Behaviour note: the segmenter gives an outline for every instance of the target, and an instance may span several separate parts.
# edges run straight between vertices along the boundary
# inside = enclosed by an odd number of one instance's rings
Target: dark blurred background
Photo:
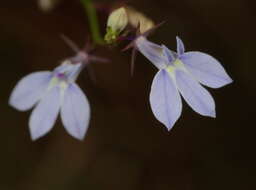
[[[136,62],[135,76],[131,77],[129,71],[130,53],[120,53],[120,48],[98,48],[95,53],[101,56],[111,58],[111,63],[93,65],[97,83],[91,81],[85,70],[77,81],[88,97],[92,110],[90,126],[84,141],[80,142],[68,136],[59,120],[48,135],[35,142],[31,141],[28,129],[29,112],[19,112],[8,106],[8,98],[14,86],[21,77],[37,70],[50,70],[59,64],[61,60],[74,54],[60,37],[60,33],[67,35],[82,47],[88,35],[88,22],[83,8],[78,0],[69,1],[65,0],[51,12],[47,13],[40,11],[35,0],[17,1],[2,0],[0,8],[0,98],[1,123],[0,142],[1,153],[0,160],[0,190],[72,190],[76,189],[105,190],[171,190],[226,190],[255,189],[256,178],[255,121],[256,76],[255,45],[256,40],[255,21],[255,8],[252,1],[246,0],[132,0],[128,3],[146,14],[157,22],[167,21],[150,39],[158,43],[163,43],[173,49],[176,48],[175,36],[179,35],[184,41],[188,50],[199,50],[210,54],[219,59],[230,75],[234,79],[234,83],[220,89],[209,89],[215,99],[217,107],[217,119],[203,117],[195,113],[185,103],[182,116],[170,132],[154,118],[150,108],[148,99],[151,83],[156,70],[143,56],[139,55]],[[103,33],[106,16],[103,10],[100,14]],[[107,1],[108,6],[115,1]]]

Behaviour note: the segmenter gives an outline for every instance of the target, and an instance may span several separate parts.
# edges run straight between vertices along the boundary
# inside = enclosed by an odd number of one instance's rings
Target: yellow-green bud
[[[121,32],[127,25],[128,23],[128,19],[127,14],[125,8],[121,7],[122,8],[119,8],[113,11],[109,16],[107,23],[107,27],[110,27],[113,31],[117,31]]]
[[[124,30],[128,23],[128,17],[126,11],[124,7],[122,7],[115,10],[109,15],[107,23],[107,32],[104,38],[107,43],[111,43],[115,42],[115,41],[121,32]]]

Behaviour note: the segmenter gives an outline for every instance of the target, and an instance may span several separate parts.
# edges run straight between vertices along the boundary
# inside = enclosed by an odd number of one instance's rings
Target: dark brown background
[[[217,119],[212,119],[200,116],[184,104],[182,116],[170,133],[152,115],[148,99],[151,82],[156,70],[143,56],[139,55],[136,64],[135,76],[131,78],[129,72],[130,53],[120,53],[118,49],[98,48],[95,54],[111,58],[110,64],[94,64],[97,81],[95,85],[84,71],[77,81],[91,101],[92,116],[88,132],[83,142],[76,141],[67,134],[59,121],[48,135],[35,142],[30,141],[28,126],[29,112],[21,113],[8,106],[8,98],[13,87],[22,76],[38,70],[50,70],[60,63],[63,58],[71,56],[72,52],[58,36],[63,32],[82,47],[88,33],[88,23],[83,9],[78,1],[65,1],[51,13],[45,14],[38,9],[36,1],[31,0],[21,1],[2,0],[0,7],[0,110],[0,146],[1,150],[0,161],[0,190],[72,190],[76,189],[105,190],[143,190],[228,190],[255,189],[256,178],[255,169],[255,132],[256,65],[255,56],[255,10],[251,0],[138,0],[130,1],[131,5],[144,12],[158,22],[163,20],[168,21],[150,38],[156,42],[165,44],[175,50],[175,36],[179,35],[184,41],[188,50],[197,50],[209,53],[219,59],[234,80],[233,84],[217,90],[210,90],[214,97],[217,105]],[[102,19],[105,13],[101,13]]]

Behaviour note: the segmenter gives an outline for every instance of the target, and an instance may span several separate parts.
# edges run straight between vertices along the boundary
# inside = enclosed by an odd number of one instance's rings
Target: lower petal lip
[[[202,84],[209,87],[214,88],[219,88],[224,86],[233,82],[233,81],[227,73],[221,63],[213,57],[205,53],[199,52],[195,52],[191,51],[193,52],[187,52],[182,55],[180,59],[181,59],[185,66],[188,71],[189,72]]]
[[[197,81],[193,78],[190,74],[180,70],[176,70],[176,74],[175,75],[178,89],[182,96],[188,104],[193,110],[201,115],[205,116],[214,117],[216,116],[215,109],[215,103],[213,98],[209,92]]]

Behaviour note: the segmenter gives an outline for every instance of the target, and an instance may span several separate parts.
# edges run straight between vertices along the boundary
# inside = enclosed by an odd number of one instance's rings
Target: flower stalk
[[[104,42],[101,36],[99,26],[98,18],[97,16],[95,7],[93,5],[91,0],[81,0],[81,2],[83,5],[86,11],[87,15],[89,21],[90,29],[92,36],[93,41],[95,44],[102,45]]]

